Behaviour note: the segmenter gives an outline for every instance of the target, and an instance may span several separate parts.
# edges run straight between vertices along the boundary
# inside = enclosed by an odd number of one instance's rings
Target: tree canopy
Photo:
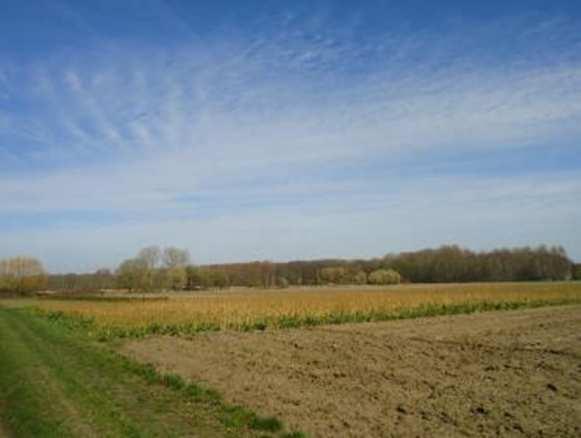
[[[25,294],[45,288],[47,283],[47,276],[41,261],[32,257],[15,257],[7,259],[0,260],[0,291],[21,294]]]
[[[296,285],[336,285],[395,284],[401,282],[423,283],[436,282],[519,281],[566,280],[573,278],[581,279],[581,268],[570,260],[563,248],[558,246],[549,247],[545,246],[497,249],[490,251],[477,252],[454,245],[447,245],[440,248],[390,254],[380,258],[347,260],[343,259],[330,259],[282,262],[259,261],[199,266],[191,265],[189,251],[173,247],[162,249],[157,246],[145,247],[135,257],[122,262],[114,274],[107,270],[100,270],[92,274],[78,274],[50,275],[48,287],[58,289],[91,289],[118,288],[143,291],[159,290],[208,289],[236,286],[268,288]]]

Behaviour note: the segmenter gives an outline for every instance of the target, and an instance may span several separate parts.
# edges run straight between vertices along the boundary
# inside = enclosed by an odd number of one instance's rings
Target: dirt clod
[[[397,408],[396,408],[399,413],[406,414],[408,413],[406,409],[402,405],[398,405]]]

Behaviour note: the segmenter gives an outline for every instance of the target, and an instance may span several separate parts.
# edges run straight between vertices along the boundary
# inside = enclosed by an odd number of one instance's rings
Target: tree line
[[[222,272],[230,285],[258,287],[268,287],[290,285],[360,284],[392,284],[400,281],[418,283],[509,281],[566,280],[573,278],[574,273],[581,274],[561,246],[539,246],[535,248],[527,247],[476,252],[453,245],[448,245],[435,249],[431,249],[387,255],[381,258],[352,260],[333,259],[279,263],[264,262],[212,265],[204,268],[211,271]],[[400,277],[387,280],[383,272],[397,273]]]
[[[440,248],[390,254],[380,258],[347,260],[338,259],[280,262],[261,261],[197,266],[192,264],[187,250],[171,247],[163,249],[157,246],[145,247],[133,257],[122,262],[115,271],[100,269],[93,273],[79,274],[47,274],[41,262],[33,257],[16,257],[0,260],[0,292],[22,294],[44,289],[55,290],[82,291],[117,289],[137,291],[215,289],[236,286],[266,288],[294,286],[335,285],[396,284],[400,282],[426,283],[493,281],[531,281],[581,279],[581,264],[574,264],[561,246],[526,247],[477,252],[449,244]]]
[[[17,294],[22,295],[27,293],[45,288],[47,284],[47,275],[42,264],[38,259],[30,257],[15,257],[1,260],[0,261],[0,292],[6,294]]]
[[[508,249],[498,249],[487,252],[475,252],[455,246],[444,246],[438,249],[430,249],[385,256],[384,260],[385,264],[397,270],[412,282],[460,282],[489,281],[528,281],[551,280],[566,280],[571,279],[573,275],[574,265],[567,255],[563,247],[559,246],[549,247],[542,245],[535,248],[527,247]]]
[[[150,246],[141,250],[136,257],[123,261],[118,268],[116,273],[117,277],[117,286],[123,289],[148,291],[155,290],[182,290],[186,288],[187,284],[187,268],[190,262],[190,256],[187,250],[180,249],[173,247],[166,248],[162,251],[158,246]]]
[[[142,249],[136,256],[121,263],[115,272],[100,270],[90,274],[49,275],[47,288],[52,289],[84,290],[93,289],[120,289],[138,291],[215,289],[236,286],[266,288],[294,286],[335,285],[396,284],[400,282],[423,283],[494,281],[528,281],[581,279],[581,265],[572,263],[562,246],[526,247],[477,252],[454,245],[447,245],[440,248],[390,254],[380,258],[347,260],[338,259],[280,262],[261,261],[198,266],[191,264],[188,250],[171,247],[163,249],[153,246]]]

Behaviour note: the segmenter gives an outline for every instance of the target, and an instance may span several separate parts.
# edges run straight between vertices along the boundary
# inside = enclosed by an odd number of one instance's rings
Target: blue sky
[[[581,3],[572,1],[293,1],[196,2],[172,0],[116,1],[2,1],[0,52],[0,257],[23,254],[40,256],[51,271],[90,271],[100,267],[112,267],[150,243],[188,247],[196,263],[262,259],[279,260],[326,257],[367,257],[453,242],[479,250],[503,246],[562,244],[573,258],[581,261]]]

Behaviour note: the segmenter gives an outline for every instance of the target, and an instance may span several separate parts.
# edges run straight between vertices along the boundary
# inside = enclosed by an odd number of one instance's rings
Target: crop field
[[[100,338],[141,336],[149,334],[185,334],[203,331],[228,330],[244,331],[295,327],[354,322],[367,322],[428,316],[564,304],[581,302],[581,283],[568,282],[556,283],[505,283],[406,285],[377,288],[360,288],[336,287],[277,290],[243,290],[171,294],[165,301],[158,296],[129,300],[112,297],[81,300],[44,299],[34,302],[40,311],[54,318],[69,316],[90,324]]]
[[[581,283],[575,282],[435,284],[380,287],[324,287],[263,290],[236,288],[226,290],[137,295],[117,292],[82,296],[51,296],[0,301],[0,431],[10,436],[170,436],[353,437],[384,436],[495,436],[509,435],[575,437],[580,436],[581,358]]]
[[[244,405],[262,414],[279,418],[292,429],[301,430],[311,437],[409,437],[490,436],[581,437],[581,365],[581,305],[569,305],[529,309],[359,324],[349,324],[281,330],[245,332],[206,332],[185,338],[162,336],[126,340],[121,348],[129,357],[216,389],[231,403]]]

